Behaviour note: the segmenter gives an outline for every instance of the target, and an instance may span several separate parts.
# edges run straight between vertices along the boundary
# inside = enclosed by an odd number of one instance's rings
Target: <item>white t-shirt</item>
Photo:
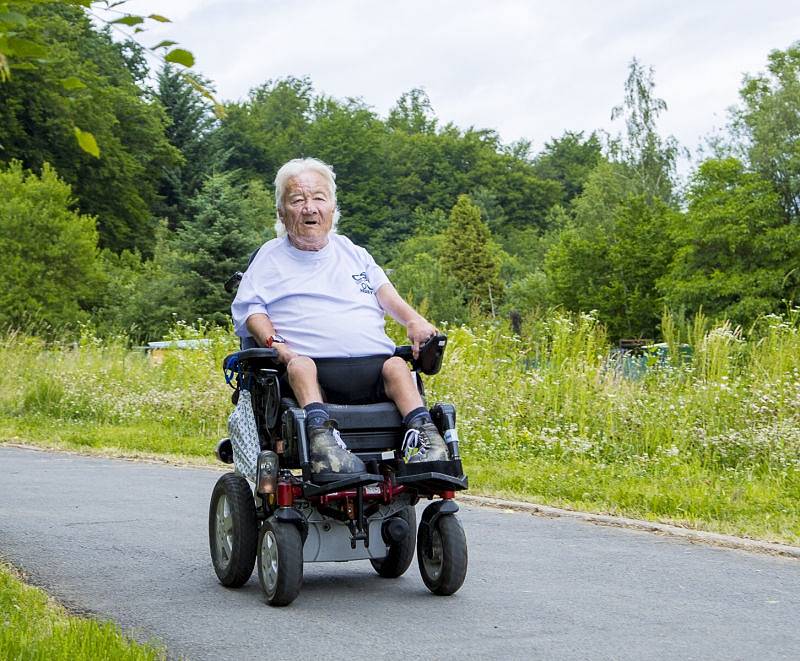
[[[232,313],[236,334],[242,337],[250,335],[244,323],[251,314],[266,313],[289,347],[299,354],[314,358],[331,357],[350,357],[393,354],[395,346],[385,333],[384,312],[377,300],[376,293],[380,287],[389,282],[387,276],[365,249],[355,245],[346,237],[331,232],[328,244],[320,251],[303,251],[293,247],[286,237],[274,239],[264,244],[242,278],[232,308]]]

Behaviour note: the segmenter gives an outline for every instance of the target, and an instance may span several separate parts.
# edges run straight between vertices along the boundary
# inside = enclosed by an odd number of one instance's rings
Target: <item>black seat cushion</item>
[[[400,429],[402,425],[402,418],[396,406],[391,401],[373,404],[359,405],[348,405],[326,404],[330,417],[336,421],[340,430],[343,434],[349,431],[388,429]],[[288,397],[281,400],[281,408],[293,408],[298,406],[296,401]]]

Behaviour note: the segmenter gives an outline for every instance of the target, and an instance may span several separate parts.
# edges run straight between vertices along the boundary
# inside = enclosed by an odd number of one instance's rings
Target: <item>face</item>
[[[284,194],[281,217],[291,241],[298,248],[309,250],[317,250],[325,246],[332,226],[335,204],[329,189],[327,180],[319,172],[307,171],[290,179]]]

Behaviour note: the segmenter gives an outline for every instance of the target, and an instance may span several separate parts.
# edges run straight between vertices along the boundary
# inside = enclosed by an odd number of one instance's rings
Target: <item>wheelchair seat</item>
[[[391,402],[379,402],[381,403],[352,405],[325,404],[331,419],[335,420],[343,440],[349,449],[360,454],[366,452],[379,452],[399,449],[403,439],[402,418],[396,406]],[[281,400],[281,409],[285,410],[298,407],[297,401],[284,396]]]

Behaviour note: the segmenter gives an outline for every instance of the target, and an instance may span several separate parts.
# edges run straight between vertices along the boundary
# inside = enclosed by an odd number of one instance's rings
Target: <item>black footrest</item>
[[[344,479],[335,479],[343,476],[332,474],[333,481],[327,481],[325,476],[314,476],[313,478],[318,482],[317,484],[305,483],[303,487],[305,497],[312,497],[343,490],[356,488],[360,486],[365,486],[379,482],[383,482],[383,476],[375,474],[364,473],[359,475],[345,477]]]
[[[460,459],[456,460],[432,461],[401,463],[397,470],[397,476],[416,475],[426,473],[439,473],[455,477],[463,477],[463,467]]]
[[[397,475],[395,479],[396,483],[416,490],[422,493],[437,493],[443,491],[459,491],[468,489],[468,479],[466,475],[455,476],[433,471],[429,472],[406,475]]]

